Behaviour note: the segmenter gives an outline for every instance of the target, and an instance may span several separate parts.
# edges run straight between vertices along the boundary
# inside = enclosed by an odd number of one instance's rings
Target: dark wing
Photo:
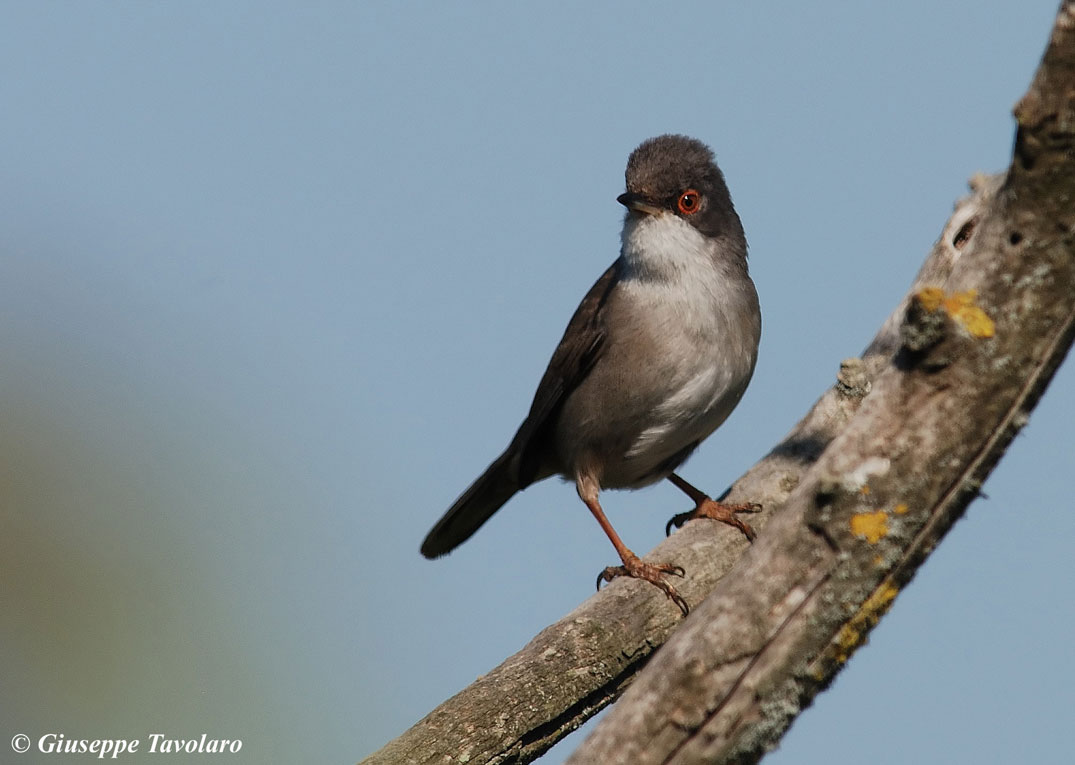
[[[527,418],[520,427],[509,449],[519,455],[518,474],[519,488],[523,488],[533,482],[542,465],[542,457],[547,454],[548,436],[565,399],[589,373],[601,355],[606,337],[604,309],[615,283],[619,260],[600,277],[580,303],[551,359],[538,387]]]

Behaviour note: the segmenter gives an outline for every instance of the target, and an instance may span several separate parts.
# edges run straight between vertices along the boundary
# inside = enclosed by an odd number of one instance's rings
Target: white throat
[[[716,270],[713,255],[714,243],[687,222],[670,213],[655,215],[629,215],[625,221],[621,235],[622,245],[622,254],[631,275],[645,280],[678,281],[686,277],[711,279]]]

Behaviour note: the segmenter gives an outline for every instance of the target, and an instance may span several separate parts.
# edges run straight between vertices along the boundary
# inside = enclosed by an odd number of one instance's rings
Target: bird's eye
[[[680,195],[677,203],[678,209],[683,215],[691,215],[697,212],[700,206],[700,193],[693,189],[689,189]]]

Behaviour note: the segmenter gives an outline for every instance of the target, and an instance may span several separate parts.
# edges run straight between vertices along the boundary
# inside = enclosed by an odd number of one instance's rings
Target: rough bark
[[[797,714],[832,679],[971,500],[1033,408],[1075,336],[1075,1],[1063,5],[1048,49],[1030,90],[1015,108],[1018,128],[1012,165],[987,203],[957,234],[961,246],[948,278],[914,293],[899,326],[900,345],[852,420],[805,476],[758,541],[647,667],[617,706],[571,758],[569,763],[752,763],[776,742]]]
[[[761,756],[816,693],[827,685],[968,503],[1044,390],[1075,334],[1075,5],[1064,2],[1035,82],[1016,108],[1018,127],[1013,164],[1004,176],[975,179],[971,196],[960,202],[907,296],[861,358],[844,362],[834,385],[785,439],[733,486],[729,500],[762,502],[766,510],[751,520],[764,531],[752,547],[723,525],[693,521],[646,556],[683,565],[689,576],[676,586],[694,610],[684,623],[673,605],[651,586],[621,578],[536,636],[526,647],[442,705],[362,763],[525,763],[534,759],[632,686],[570,761],[574,763],[749,762]]]

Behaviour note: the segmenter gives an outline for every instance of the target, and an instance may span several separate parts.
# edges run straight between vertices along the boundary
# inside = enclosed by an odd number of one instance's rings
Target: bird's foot
[[[671,600],[677,605],[685,617],[689,612],[689,606],[676,589],[662,578],[663,573],[680,577],[685,577],[685,572],[682,567],[670,564],[652,564],[644,562],[636,554],[629,552],[623,556],[623,566],[609,566],[600,573],[597,579],[597,587],[599,591],[602,582],[610,582],[617,577],[626,576],[649,582],[658,588]]]
[[[718,521],[732,526],[740,530],[751,543],[756,538],[756,534],[751,526],[736,516],[737,513],[756,513],[762,511],[762,507],[759,503],[727,504],[719,502],[708,497],[704,497],[698,504],[694,510],[678,514],[672,517],[666,526],[666,535],[671,533],[672,526],[679,529],[687,522],[699,518],[706,518]]]

